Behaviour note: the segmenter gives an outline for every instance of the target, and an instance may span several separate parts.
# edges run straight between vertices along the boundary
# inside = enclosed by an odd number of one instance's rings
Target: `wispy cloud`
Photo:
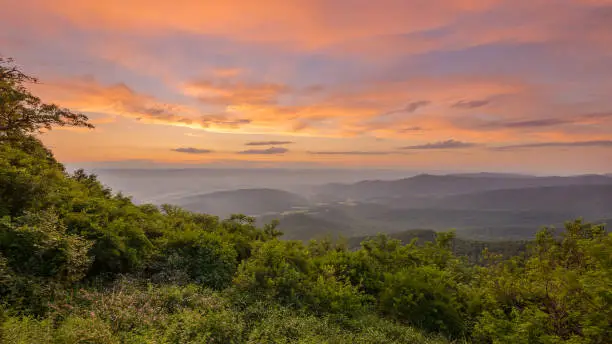
[[[187,94],[195,97],[205,104],[220,105],[260,104],[273,104],[277,102],[277,98],[281,95],[290,92],[290,87],[284,84],[270,83],[250,83],[235,81],[229,81],[225,79],[219,80],[200,80],[187,83],[184,87],[183,91]]]
[[[115,123],[100,123],[88,144],[75,144],[77,135],[64,133],[58,154],[69,160],[136,157],[142,155],[155,160],[190,159],[170,151],[170,147],[199,147],[196,139],[181,135],[186,129],[234,148],[216,152],[210,159],[227,154],[240,159],[289,161],[295,159],[328,160],[324,156],[310,155],[294,146],[306,146],[309,151],[347,156],[346,161],[361,161],[361,155],[390,154],[376,159],[399,165],[423,166],[436,164],[476,167],[485,154],[498,156],[492,151],[466,149],[465,159],[456,154],[417,154],[415,159],[396,159],[396,154],[447,150],[455,153],[475,142],[483,147],[539,142],[578,142],[611,139],[612,105],[609,57],[612,53],[609,0],[564,0],[567,6],[546,6],[546,0],[524,6],[508,0],[450,0],[442,2],[415,0],[370,2],[294,0],[301,6],[281,1],[181,1],[181,5],[159,2],[143,10],[144,1],[31,0],[14,2],[14,6],[4,6],[0,21],[0,45],[17,57],[18,62],[41,78],[49,92],[34,92],[44,99],[81,112],[117,118]],[[255,155],[272,146],[292,149],[284,156],[236,155],[241,150]],[[550,161],[568,157],[544,157],[524,164],[553,167]],[[134,149],[153,136],[158,149]],[[275,141],[244,146],[248,141],[297,140],[293,146]],[[588,158],[603,167],[596,154],[604,155],[603,149],[594,148]],[[487,161],[500,166],[517,162],[511,154],[503,161]],[[374,138],[385,139],[384,145],[370,146]],[[589,153],[586,148],[573,150],[576,154]],[[193,155],[191,159],[200,160],[210,157]],[[465,142],[443,141],[453,137]],[[389,153],[402,145],[406,150]],[[88,78],[74,78],[78,75],[92,75]],[[349,11],[341,20],[332,20]],[[49,141],[61,141],[51,135]]]
[[[171,150],[176,152],[192,154],[205,154],[212,153],[213,151],[209,149],[205,149],[190,147],[182,147],[178,148],[171,149]]]
[[[554,126],[571,123],[574,122],[570,119],[556,118],[546,118],[542,119],[526,120],[520,121],[502,122],[490,123],[485,125],[486,127],[499,128],[534,128]]]
[[[253,155],[272,155],[283,154],[289,151],[288,149],[281,147],[269,147],[271,148],[263,149],[254,149],[242,151],[238,152],[238,154]]]
[[[396,153],[398,152],[380,151],[310,151],[307,153],[314,155],[361,155],[365,156],[374,155],[387,155]]]
[[[413,127],[409,127],[398,129],[397,132],[400,133],[404,133],[420,131],[424,130],[422,127],[418,126],[411,126]]]
[[[544,142],[525,144],[510,145],[504,146],[493,147],[492,149],[497,150],[511,150],[520,149],[543,148],[557,147],[561,148],[582,147],[593,147],[612,148],[612,140],[594,140],[592,141],[587,141],[565,142]]]
[[[200,137],[204,137],[204,135],[203,134],[189,133],[185,133],[184,135],[189,137],[200,138]]]
[[[583,24],[586,20],[597,21],[595,16],[576,15],[598,4],[603,7],[606,0],[567,0],[575,6],[559,6],[553,9],[534,5],[526,12],[522,6],[511,6],[505,1],[482,1],[448,0],[443,5],[437,2],[425,3],[417,1],[385,1],[375,6],[369,2],[357,3],[342,1],[335,5],[325,2],[297,1],[300,11],[282,2],[268,1],[247,4],[234,0],[221,3],[211,3],[199,1],[182,1],[180,9],[170,3],[160,3],[142,12],[141,2],[127,4],[123,1],[111,0],[103,3],[68,0],[56,0],[51,4],[41,1],[36,11],[51,13],[51,17],[63,18],[77,27],[120,32],[130,31],[139,34],[158,34],[172,31],[227,38],[237,41],[276,44],[309,50],[324,47],[335,47],[353,53],[369,52],[383,54],[388,50],[396,51],[423,52],[451,47],[457,50],[467,47],[506,40],[519,43],[532,42],[537,38],[541,40],[552,40],[561,36],[578,37],[603,44],[604,40],[597,36],[583,33],[602,31],[607,27]],[[397,32],[429,32],[438,27],[451,28],[434,35],[403,35],[407,44],[398,44]],[[314,22],[303,17],[307,13],[309,18],[335,18],[349,10],[354,14],[342,20],[322,20]],[[574,32],[563,31],[568,23],[573,25]],[[509,22],[518,25],[510,31],[507,26]],[[235,11],[236,5],[243,5],[243,11]],[[11,14],[22,8],[6,9]],[[600,15],[599,21],[607,20],[606,15]]]
[[[212,72],[213,75],[217,77],[226,78],[236,77],[244,72],[241,68],[235,68],[215,68]]]
[[[453,108],[466,109],[470,109],[482,107],[487,105],[491,102],[488,100],[477,100],[467,101],[464,100],[457,102],[452,105]]]
[[[382,116],[386,116],[399,113],[412,113],[416,111],[420,108],[424,107],[430,104],[432,102],[424,100],[423,100],[421,101],[417,101],[409,103],[404,107],[395,110],[389,111],[381,115]]]
[[[244,145],[251,146],[268,146],[285,145],[292,144],[296,142],[290,141],[255,141],[253,142],[249,142]]]
[[[579,116],[580,119],[585,120],[603,120],[612,119],[612,112],[597,112],[593,113],[590,113]]]
[[[600,123],[610,119],[612,119],[612,112],[600,112],[598,113],[591,113],[565,117],[553,117],[534,119],[530,119],[514,121],[502,121],[485,123],[482,127],[498,129],[500,128],[513,129],[517,129],[540,128],[571,124],[589,124]]]
[[[454,97],[463,92],[479,94],[483,97],[515,91],[517,86],[508,81],[487,78],[474,80],[462,78],[449,80],[421,78],[389,83],[365,84],[357,88],[335,86],[322,89],[320,94],[299,98],[306,88],[285,86],[281,83],[243,82],[224,79],[195,83],[187,94],[196,99],[207,98],[206,102],[169,102],[156,97],[138,92],[123,82],[106,86],[91,78],[75,78],[56,81],[48,86],[43,85],[45,98],[79,111],[135,118],[144,123],[180,126],[224,133],[230,132],[268,134],[297,134],[305,136],[340,137],[353,137],[368,133],[384,136],[395,137],[409,131],[417,131],[423,127],[439,129],[443,126],[450,130],[454,124],[450,124],[437,114],[426,118],[417,114],[408,120],[404,114],[388,115],[379,115],[381,110],[392,106],[408,92],[418,99],[433,99],[432,103],[441,102],[448,96]],[[413,111],[430,103],[430,101],[420,100],[406,105],[401,111]],[[290,95],[295,101],[279,102],[280,95]],[[469,130],[476,131],[488,129],[475,124]],[[447,137],[446,131],[435,138]],[[206,92],[207,85],[212,88]]]
[[[251,119],[229,113],[211,114],[204,114],[197,108],[181,104],[163,102],[151,96],[136,92],[124,83],[119,83],[111,85],[104,85],[92,78],[76,78],[59,80],[50,85],[44,84],[36,85],[44,97],[68,107],[79,111],[117,115],[134,118],[139,121],[151,123],[207,129],[218,129],[223,130],[240,128],[251,123]]]
[[[420,145],[416,145],[403,147],[401,149],[417,150],[426,149],[453,149],[468,148],[473,147],[478,145],[474,143],[456,141],[458,140],[449,139],[451,140],[442,141]]]

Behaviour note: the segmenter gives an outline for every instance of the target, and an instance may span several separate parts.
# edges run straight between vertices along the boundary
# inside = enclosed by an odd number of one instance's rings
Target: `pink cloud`
[[[43,98],[83,112],[107,114],[109,119],[118,116],[133,118],[146,123],[179,126],[231,133],[261,133],[323,137],[355,137],[370,135],[383,138],[410,139],[426,136],[429,141],[442,141],[450,137],[460,137],[471,142],[496,142],[508,140],[517,135],[527,138],[538,139],[556,137],[566,139],[582,139],[588,135],[599,135],[595,139],[605,139],[610,133],[584,130],[571,132],[575,126],[599,128],[612,122],[608,112],[591,111],[585,108],[557,104],[545,93],[539,92],[532,86],[513,79],[495,78],[455,77],[451,78],[419,78],[396,82],[366,84],[351,88],[343,85],[328,89],[305,103],[281,104],[277,97],[302,92],[280,84],[194,82],[187,84],[187,93],[202,104],[167,102],[135,91],[124,84],[103,85],[91,78],[67,79],[35,86]],[[457,104],[479,104],[465,99],[486,99],[485,107],[473,106],[458,108]],[[216,112],[205,111],[203,106],[220,107]],[[410,104],[420,104],[409,111],[405,110]],[[427,128],[427,130],[408,130],[404,128]]]

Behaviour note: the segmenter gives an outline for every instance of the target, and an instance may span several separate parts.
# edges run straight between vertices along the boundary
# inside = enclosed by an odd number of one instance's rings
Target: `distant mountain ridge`
[[[486,172],[477,172],[473,173],[457,173],[447,174],[447,176],[469,177],[476,178],[536,178],[536,176],[527,174],[511,173],[506,173]]]
[[[472,174],[436,175],[423,174],[408,178],[387,181],[370,180],[349,184],[328,184],[317,187],[313,196],[305,197],[291,192],[265,188],[215,192],[181,198],[177,203],[186,209],[226,217],[233,213],[241,213],[257,217],[260,224],[276,219],[280,220],[279,229],[285,233],[284,238],[288,239],[307,240],[328,235],[349,237],[371,235],[379,232],[394,233],[419,228],[440,231],[456,228],[458,236],[465,239],[492,240],[516,240],[531,239],[537,230],[543,226],[561,227],[569,219],[582,217],[590,221],[601,221],[612,218],[612,177],[600,175],[586,175],[567,177],[552,176],[544,177],[510,174],[476,173]]]
[[[476,174],[460,175],[439,175],[421,174],[413,177],[391,181],[371,180],[350,184],[328,184],[320,187],[317,191],[319,199],[339,199],[343,198],[365,201],[379,198],[434,197],[472,193],[482,191],[536,187],[578,185],[612,185],[612,177],[601,175],[585,175],[566,177],[553,176],[545,177],[521,176],[510,175],[512,177],[489,174],[485,177],[480,177]]]
[[[258,215],[270,212],[275,212],[288,211],[296,207],[304,207],[310,204],[306,198],[296,194],[282,190],[261,188],[263,189],[243,189],[228,191],[221,191],[199,195],[186,197],[178,200],[178,204],[188,210],[206,213],[223,217],[236,213],[242,213],[248,215]]]
[[[528,210],[564,212],[571,216],[600,217],[610,215],[612,208],[612,184],[605,185],[584,185],[550,186],[515,189],[507,189],[487,191],[469,194],[452,195],[434,203],[436,207],[451,209],[511,210],[513,211]]]
[[[542,177],[487,174],[483,178],[478,175],[448,175],[444,176],[424,175],[393,181],[364,181],[359,183],[327,185],[326,193],[317,195],[318,200],[327,200],[330,205],[325,210],[300,215],[299,220],[293,213],[280,217],[281,227],[287,234],[287,238],[304,239],[324,233],[322,225],[314,231],[305,224],[324,220],[328,227],[341,218],[343,224],[327,232],[346,236],[367,235],[379,232],[390,233],[417,228],[425,228],[439,231],[455,228],[460,237],[484,240],[519,240],[532,238],[536,231],[543,226],[561,227],[569,219],[583,217],[587,220],[599,222],[612,218],[612,178],[600,175],[587,175],[568,177]]]

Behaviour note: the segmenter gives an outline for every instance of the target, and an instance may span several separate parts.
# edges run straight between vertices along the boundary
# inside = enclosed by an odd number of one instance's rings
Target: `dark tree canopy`
[[[93,125],[88,122],[88,117],[83,114],[77,113],[53,104],[47,104],[43,102],[26,88],[26,83],[37,83],[37,79],[22,72],[14,63],[12,59],[0,57],[0,135],[19,134],[27,134],[39,132],[44,129],[49,130],[55,126],[71,126],[93,128]]]

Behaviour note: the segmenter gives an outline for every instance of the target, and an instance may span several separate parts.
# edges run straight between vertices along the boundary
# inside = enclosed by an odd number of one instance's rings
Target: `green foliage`
[[[14,344],[48,343],[53,343],[52,335],[53,331],[50,321],[48,320],[39,321],[31,317],[15,318],[17,317],[10,317],[5,320],[1,326],[3,343]]]
[[[111,328],[108,324],[92,315],[90,318],[84,318],[72,316],[64,320],[61,324],[54,332],[54,343],[71,344],[83,343],[92,344],[119,344],[120,342],[116,336],[111,332]]]
[[[229,286],[237,266],[236,255],[236,251],[232,248],[230,243],[224,241],[222,237],[215,233],[200,231],[186,231],[182,232],[171,232],[168,234],[167,241],[162,248],[162,256],[166,261],[161,271],[177,271],[185,272],[191,280],[206,286],[216,289],[222,289]]]
[[[447,272],[429,266],[427,267],[407,269],[403,271],[385,276],[384,290],[380,294],[380,308],[382,312],[389,314],[397,319],[409,322],[416,326],[435,332],[444,332],[456,336],[462,334],[465,329],[461,312],[462,305],[457,299],[457,290],[452,277],[448,276]]]
[[[340,321],[335,317],[318,316],[305,312],[258,302],[242,311],[245,316],[247,328],[245,343],[328,343],[332,344],[341,343],[410,343],[421,344],[448,343],[443,338],[425,335],[421,332],[412,328],[372,315],[367,315],[353,319]]]
[[[612,292],[612,234],[606,233],[603,227],[577,221],[566,223],[566,230],[561,240],[554,238],[548,228],[540,231],[528,257],[499,262],[485,271],[480,287],[485,289],[491,297],[488,307],[494,311],[485,311],[476,328],[476,336],[483,338],[488,338],[498,342],[517,342],[528,341],[532,343],[566,342],[571,343],[577,342],[604,343],[612,336]],[[496,324],[493,329],[491,324]]]
[[[42,343],[65,344],[117,344],[121,342],[118,339],[111,331],[108,324],[94,317],[87,318],[83,318],[71,316],[62,322],[55,328],[49,319],[42,320],[42,321],[27,317],[19,318],[11,317],[2,324],[2,329],[4,334],[3,343],[10,344],[25,344]]]
[[[58,190],[68,182],[64,178],[63,167],[53,159],[52,154],[36,139],[32,137],[24,137],[17,140],[5,141],[0,136],[0,201],[0,218],[6,216],[16,217],[24,214],[27,209],[41,209],[50,205],[45,203],[56,197]]]
[[[6,216],[0,223],[0,296],[17,306],[36,312],[45,308],[45,299],[52,295],[54,290],[69,286],[81,280],[86,274],[90,266],[91,257],[87,254],[93,243],[77,235],[67,234],[65,228],[56,215],[50,212],[45,212],[37,214],[29,214],[12,223]]]
[[[87,240],[77,235],[66,233],[66,228],[59,220],[56,214],[44,212],[37,214],[29,214],[12,223],[6,218],[0,224],[0,250],[6,254],[8,267],[17,274],[48,278],[52,281],[70,285],[81,280],[86,274],[91,262],[88,252],[93,244]]]
[[[347,281],[340,280],[335,277],[332,266],[316,266],[309,250],[298,241],[280,241],[276,240],[264,243],[255,249],[253,256],[241,265],[234,281],[237,289],[252,298],[259,299],[275,300],[285,305],[295,308],[305,308],[317,314],[339,314],[352,316],[362,312],[368,299],[358,289]]]
[[[24,84],[30,83],[36,83],[37,79],[23,73],[18,67],[14,65],[12,60],[0,57],[0,136],[20,135],[26,133],[34,133],[44,129],[50,130],[54,126],[73,126],[93,128],[85,115],[71,111],[53,104],[45,104],[37,97],[31,94]]]
[[[243,325],[240,318],[234,313],[229,311],[219,310],[213,312],[203,313],[200,311],[186,310],[171,317],[169,325],[164,335],[164,341],[170,343],[186,343],[190,344],[203,343],[240,343],[242,336],[242,329]]]

